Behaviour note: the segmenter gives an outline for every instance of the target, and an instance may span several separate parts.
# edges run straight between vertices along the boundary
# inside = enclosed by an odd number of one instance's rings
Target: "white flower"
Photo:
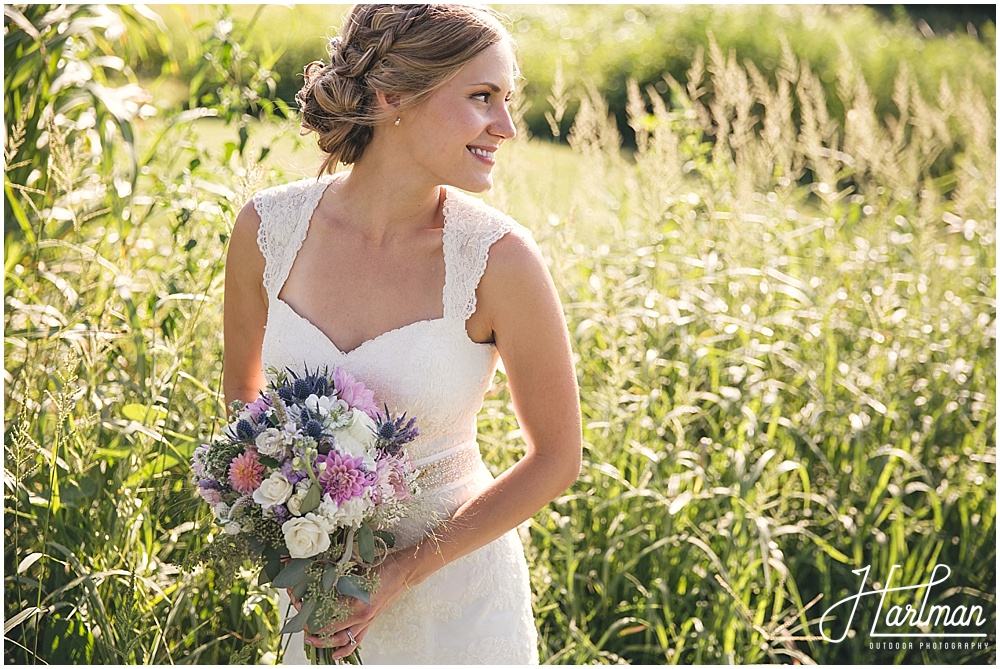
[[[368,450],[374,445],[376,438],[374,433],[375,423],[367,414],[354,408],[351,412],[350,420],[341,428],[334,432],[337,448],[341,451],[355,457],[369,457]],[[375,462],[369,463],[372,467]]]
[[[228,534],[233,535],[237,534],[243,530],[241,526],[238,522],[232,521],[224,525],[223,530]]]
[[[286,505],[290,513],[295,516],[302,516],[301,506],[309,489],[310,482],[307,480],[302,481],[296,486],[295,493],[288,498],[286,502]]]
[[[221,523],[225,523],[229,522],[230,506],[223,502],[218,504],[213,507],[213,511],[217,520]]]
[[[239,436],[237,433],[238,420],[230,423],[224,427],[222,431],[224,435],[233,441],[239,441]]]
[[[307,558],[312,557],[330,548],[329,526],[326,521],[315,514],[311,513],[302,518],[296,518],[285,522],[282,526],[285,542],[291,558]]]
[[[327,494],[313,515],[321,517],[333,527],[344,527],[349,526],[360,527],[372,504],[367,494],[362,497],[352,498],[339,506]]]
[[[269,456],[280,456],[285,454],[286,446],[290,446],[293,440],[293,435],[273,427],[266,429],[257,436],[255,440],[255,444],[259,453]]]
[[[335,396],[330,397],[311,394],[306,398],[305,403],[310,412],[317,414],[323,417],[346,410],[347,404],[339,399]]]
[[[293,493],[294,488],[287,478],[279,472],[272,472],[269,478],[263,481],[259,487],[253,492],[253,500],[265,510],[268,510],[277,505],[286,502]]]

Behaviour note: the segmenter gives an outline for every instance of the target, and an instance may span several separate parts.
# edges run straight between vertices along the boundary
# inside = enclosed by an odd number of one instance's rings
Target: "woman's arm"
[[[493,245],[487,270],[477,292],[477,302],[485,311],[504,365],[515,413],[525,441],[526,455],[479,494],[462,506],[435,536],[419,544],[411,559],[408,585],[418,583],[444,565],[491,542],[529,518],[571,486],[580,472],[582,442],[580,405],[567,328],[557,293],[539,250],[531,238],[510,233]]]
[[[224,363],[223,388],[227,405],[235,399],[251,402],[258,398],[260,390],[265,388],[266,382],[263,372],[261,354],[267,310],[266,294],[263,287],[264,258],[257,245],[257,235],[260,219],[252,203],[248,202],[236,218],[226,258],[224,303]]]
[[[447,564],[491,542],[529,518],[573,484],[580,472],[582,443],[580,405],[567,328],[556,291],[539,250],[531,239],[510,233],[491,247],[489,264],[477,292],[477,302],[494,333],[495,342],[503,360],[514,408],[526,445],[525,456],[457,510],[452,519],[436,530],[435,535],[386,559],[380,574],[381,586],[368,605],[356,603],[354,616],[323,630],[330,637],[308,636],[307,642],[334,648],[331,657],[339,660],[353,650],[344,629],[350,629],[358,641],[363,639],[371,622],[404,592]]]

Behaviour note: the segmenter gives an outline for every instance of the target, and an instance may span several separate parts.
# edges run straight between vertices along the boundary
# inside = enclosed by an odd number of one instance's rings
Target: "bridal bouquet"
[[[294,598],[302,603],[298,614],[284,624],[281,634],[302,631],[307,624],[313,633],[348,615],[350,607],[341,594],[368,602],[370,593],[378,588],[376,567],[395,543],[392,535],[384,529],[408,514],[408,505],[418,492],[415,481],[418,473],[402,447],[418,435],[415,420],[376,409],[373,392],[340,367],[331,373],[279,373],[257,400],[248,404],[236,401],[230,406],[233,416],[219,440],[199,446],[192,455],[192,468],[200,496],[210,505],[221,530],[202,558],[223,573],[235,574],[248,559],[261,569],[257,583],[290,589]]]

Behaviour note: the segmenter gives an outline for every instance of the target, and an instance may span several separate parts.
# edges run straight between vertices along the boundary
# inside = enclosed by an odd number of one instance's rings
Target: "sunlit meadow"
[[[516,106],[521,137],[502,149],[490,201],[532,229],[560,291],[576,356],[584,419],[585,463],[578,484],[522,528],[531,570],[543,662],[555,664],[678,663],[995,662],[996,526],[996,218],[995,101],[971,79],[940,77],[929,87],[911,62],[893,69],[887,96],[877,97],[847,43],[836,54],[838,78],[828,82],[786,42],[768,67],[720,45],[713,34],[689,54],[684,71],[647,85],[623,75],[629,150],[597,84],[555,57],[542,100]],[[219,429],[223,263],[233,217],[254,189],[316,173],[318,156],[269,98],[280,53],[262,48],[250,18],[209,19],[185,46],[196,65],[175,106],[159,106],[115,51],[126,40],[167,48],[166,29],[143,9],[78,7],[20,11],[5,22],[5,661],[17,663],[183,663],[274,662],[278,649],[276,600],[248,578],[221,589],[219,576],[186,564],[208,540],[210,521],[189,484],[189,453]],[[935,563],[952,569],[933,603],[984,607],[986,650],[872,650],[875,603],[859,605],[849,638],[833,644],[821,637],[820,617],[834,602],[859,591],[858,570],[870,566],[869,589],[899,564],[906,584],[927,583]],[[522,446],[501,373],[480,414],[481,446],[495,472],[513,463]],[[561,145],[529,137],[527,118],[540,112]],[[844,630],[844,614],[825,631]],[[886,604],[914,602],[901,593]]]

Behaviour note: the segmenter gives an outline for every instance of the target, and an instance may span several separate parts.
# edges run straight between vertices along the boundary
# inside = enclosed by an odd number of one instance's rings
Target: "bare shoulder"
[[[239,212],[235,220],[234,227],[234,234],[238,231],[244,236],[251,232],[255,237],[261,223],[261,219],[254,202],[256,195],[249,199]]]
[[[509,303],[524,303],[525,297],[547,291],[551,282],[545,259],[537,244],[529,231],[519,225],[515,226],[490,246],[487,265],[479,286],[479,295],[485,304],[501,307]]]
[[[232,300],[234,296],[244,292],[249,295],[262,295],[264,305],[267,299],[264,295],[263,282],[265,267],[265,259],[258,243],[258,235],[261,224],[261,219],[252,199],[241,209],[235,220],[226,257],[226,268],[227,302]]]
[[[516,225],[491,246],[487,265],[478,288],[478,300],[495,341],[499,344],[505,338],[509,341],[514,331],[519,330],[529,331],[548,321],[564,325],[558,296],[543,254],[528,230]]]
[[[250,261],[259,256],[260,262],[263,263],[263,256],[260,251],[257,241],[261,224],[261,218],[255,207],[252,197],[244,206],[238,214],[234,222],[228,255],[231,260],[235,254],[243,261]]]
[[[486,276],[491,274],[498,278],[502,277],[510,278],[545,269],[545,261],[537,244],[528,230],[517,224],[493,244],[489,252],[489,260],[486,271]]]

